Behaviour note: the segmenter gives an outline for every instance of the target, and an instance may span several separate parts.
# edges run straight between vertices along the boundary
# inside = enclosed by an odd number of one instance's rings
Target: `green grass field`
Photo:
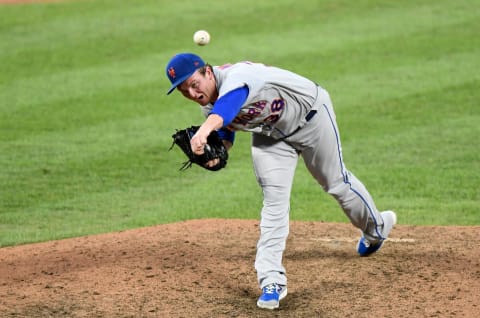
[[[201,122],[202,117],[196,105],[176,94],[165,96],[169,83],[164,74],[165,63],[176,52],[191,51],[201,55],[211,64],[250,60],[283,67],[307,76],[329,90],[336,108],[347,166],[367,185],[379,208],[397,210],[400,224],[429,225],[480,225],[480,179],[479,137],[480,133],[480,1],[450,0],[391,1],[387,0],[332,1],[287,0],[265,1],[135,1],[94,0],[20,5],[0,5],[0,246],[11,245],[120,230],[195,218],[239,218],[258,219],[262,199],[252,171],[248,133],[239,133],[227,169],[214,173],[195,167],[185,172],[177,171],[184,159],[178,148],[169,152],[173,130]],[[299,161],[293,192],[291,218],[298,220],[349,222],[336,203],[322,191]],[[202,48],[193,44],[192,35],[199,28],[211,32],[213,42]]]

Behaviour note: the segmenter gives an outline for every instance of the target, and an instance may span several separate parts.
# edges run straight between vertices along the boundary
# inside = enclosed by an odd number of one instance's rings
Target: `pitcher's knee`
[[[341,182],[337,182],[337,183],[331,186],[327,186],[325,191],[334,197],[338,200],[340,200],[347,195],[350,190],[350,184],[346,183],[342,180]]]

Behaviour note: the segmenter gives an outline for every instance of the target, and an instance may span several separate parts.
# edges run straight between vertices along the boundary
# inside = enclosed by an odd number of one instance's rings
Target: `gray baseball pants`
[[[282,259],[289,231],[290,194],[299,154],[303,157],[305,164],[312,176],[316,179],[323,189],[335,198],[353,225],[361,230],[367,238],[377,239],[381,237],[379,232],[383,223],[382,219],[371,196],[363,184],[350,172],[346,169],[343,159],[339,133],[331,100],[327,92],[321,88],[316,104],[312,108],[317,110],[317,114],[303,127],[293,135],[285,140],[279,141],[267,136],[253,133],[252,138],[252,155],[255,174],[263,192],[263,207],[261,211],[260,232],[260,237],[257,244],[255,267],[260,288],[272,283],[287,285],[286,271],[282,263]]]

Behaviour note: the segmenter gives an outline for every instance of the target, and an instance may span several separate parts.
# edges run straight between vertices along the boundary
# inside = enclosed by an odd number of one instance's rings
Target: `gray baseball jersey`
[[[299,127],[305,125],[305,118],[317,98],[318,89],[315,83],[306,78],[286,70],[258,63],[242,62],[234,64],[227,64],[213,68],[217,83],[217,88],[219,92],[219,98],[229,92],[239,87],[248,86],[249,94],[246,102],[242,107],[240,111],[228,127],[233,130],[249,131],[271,136],[276,139],[282,138],[289,135]],[[214,106],[209,105],[201,108],[206,116]]]

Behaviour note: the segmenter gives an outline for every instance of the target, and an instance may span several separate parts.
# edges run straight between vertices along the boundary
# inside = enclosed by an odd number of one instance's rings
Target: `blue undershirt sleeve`
[[[231,131],[225,128],[222,128],[217,131],[219,135],[222,140],[226,140],[232,143],[233,145],[235,138],[235,132],[233,131]]]
[[[239,112],[241,108],[247,99],[249,91],[248,86],[245,86],[235,89],[227,93],[216,101],[210,114],[217,114],[223,118],[223,128],[230,124]]]

